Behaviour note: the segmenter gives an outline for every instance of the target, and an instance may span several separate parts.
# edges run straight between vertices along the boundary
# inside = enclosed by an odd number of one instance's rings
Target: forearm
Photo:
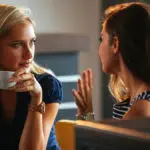
[[[28,113],[24,128],[22,133],[19,145],[19,150],[45,150],[46,148],[46,144],[44,139],[43,124],[42,113],[38,112],[36,112],[28,111]]]

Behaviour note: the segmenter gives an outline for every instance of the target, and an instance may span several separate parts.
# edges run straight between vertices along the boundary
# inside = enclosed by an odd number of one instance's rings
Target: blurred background
[[[29,7],[31,10],[33,15],[32,16],[36,23],[36,31],[37,37],[36,50],[36,54],[35,58],[36,62],[45,67],[52,70],[58,78],[62,82],[64,94],[64,98],[57,116],[57,120],[62,119],[76,119],[75,115],[76,113],[76,106],[71,92],[72,88],[76,88],[76,84],[77,80],[80,76],[80,73],[85,69],[90,68],[93,70],[94,78],[93,103],[94,111],[96,115],[96,120],[100,120],[108,118],[111,118],[112,113],[112,107],[113,101],[111,96],[108,91],[107,85],[108,77],[101,72],[101,66],[98,54],[99,38],[104,9],[113,4],[125,2],[130,2],[133,0],[0,0],[0,4],[12,4],[12,5]],[[150,0],[145,0],[145,2],[150,2]]]

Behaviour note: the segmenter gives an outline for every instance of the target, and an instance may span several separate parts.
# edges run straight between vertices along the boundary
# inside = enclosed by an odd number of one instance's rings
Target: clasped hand
[[[16,82],[16,84],[12,87],[11,87],[8,89],[14,91],[19,92],[30,92],[31,97],[34,98],[41,98],[42,94],[42,89],[40,85],[32,73],[28,72],[27,71],[25,68],[21,68],[17,70],[11,78],[10,77],[8,82]]]

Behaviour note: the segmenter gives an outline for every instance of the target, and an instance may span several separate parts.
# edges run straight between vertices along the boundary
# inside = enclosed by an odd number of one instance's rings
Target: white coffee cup
[[[15,72],[11,71],[0,71],[0,89],[8,89],[8,88],[13,86],[17,83],[15,82],[8,82],[9,78],[12,77]]]

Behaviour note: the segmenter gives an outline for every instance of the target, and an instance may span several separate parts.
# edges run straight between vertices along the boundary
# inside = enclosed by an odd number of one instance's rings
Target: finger
[[[86,107],[86,106],[83,102],[83,100],[81,96],[79,94],[74,88],[72,91],[72,93],[73,95],[76,103],[78,107],[82,108],[80,109],[85,109]]]
[[[21,82],[27,80],[35,78],[34,77],[34,75],[30,73],[23,73],[25,74],[20,74],[20,75],[9,78],[9,80],[7,81],[12,82]]]
[[[90,92],[89,94],[90,90],[88,82],[88,75],[86,74],[88,74],[86,70],[83,75],[84,83],[85,94],[86,102],[87,103],[89,96]]]
[[[21,68],[17,70],[14,74],[14,76],[17,76],[23,74],[27,72],[27,69],[25,68]]]
[[[26,92],[33,91],[34,87],[31,85],[32,86],[28,86],[20,88],[15,88],[14,90],[17,92]]]
[[[77,92],[82,99],[83,105],[85,105],[86,107],[87,103],[86,105],[85,93],[83,85],[83,82],[80,78],[77,83]]]
[[[17,83],[15,86],[15,88],[24,88],[22,87],[30,86],[34,84],[34,81],[32,80],[25,80],[27,81]]]
[[[78,79],[77,84],[77,91],[80,91],[79,83],[81,79]]]
[[[84,100],[85,96],[85,92],[84,89],[83,82],[80,78],[77,83],[78,86],[78,90],[81,94]]]
[[[93,70],[89,69],[87,71],[87,76],[85,77],[86,83],[89,83],[87,84],[86,85],[86,89],[87,101],[88,109],[90,109],[91,111],[92,103],[92,95],[93,81],[93,76],[92,78],[93,74],[92,76],[92,71]]]
[[[84,88],[86,87],[84,86],[88,83],[86,83],[87,81],[86,77],[87,75],[87,71],[84,71],[82,74],[82,79]]]
[[[87,72],[88,76],[88,83],[90,88],[93,88],[93,76],[91,68],[90,70],[89,68]]]

